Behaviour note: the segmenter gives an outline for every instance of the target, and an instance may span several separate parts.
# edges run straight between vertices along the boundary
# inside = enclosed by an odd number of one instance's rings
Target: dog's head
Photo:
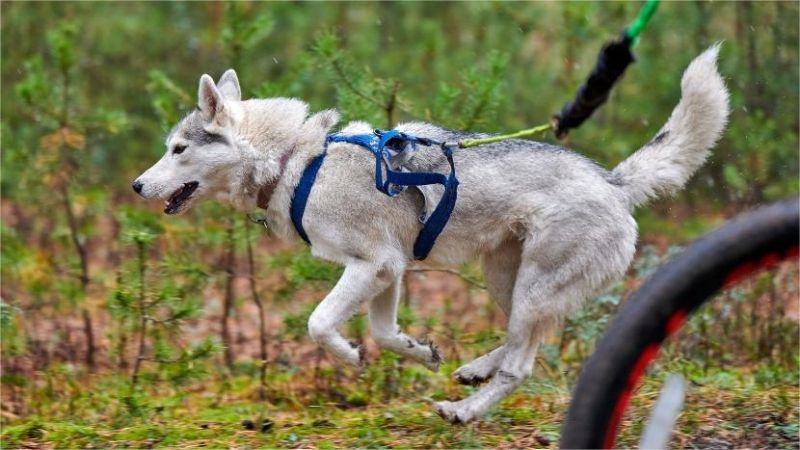
[[[193,202],[210,197],[219,197],[230,191],[231,179],[241,169],[241,152],[237,145],[237,122],[241,112],[241,91],[236,73],[232,70],[227,70],[216,85],[209,75],[202,75],[199,83],[197,108],[173,127],[166,140],[166,152],[162,158],[133,182],[132,188],[146,199],[157,198],[165,201],[165,214],[177,214],[186,210]]]
[[[335,110],[324,110],[308,118],[308,105],[300,100],[284,98],[242,100],[237,74],[231,69],[224,73],[216,85],[208,74],[202,76],[199,83],[197,108],[178,123],[166,138],[166,152],[162,158],[133,182],[132,188],[146,199],[157,198],[165,200],[165,214],[179,214],[196,201],[210,198],[227,202],[240,209],[247,210],[255,207],[259,190],[277,181],[288,156],[298,147],[312,146],[320,148],[327,132],[335,125],[339,117]]]

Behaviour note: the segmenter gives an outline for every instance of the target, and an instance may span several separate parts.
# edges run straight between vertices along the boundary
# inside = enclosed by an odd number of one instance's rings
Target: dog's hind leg
[[[503,311],[507,318],[510,315],[514,285],[519,267],[522,248],[521,241],[514,239],[505,242],[498,248],[483,255],[481,262],[490,295]],[[506,349],[505,344],[459,368],[453,373],[453,377],[461,384],[475,385],[484,382],[493,376],[502,361]]]
[[[576,221],[556,228],[554,232],[540,234],[524,242],[520,266],[514,288],[508,326],[507,340],[499,367],[491,381],[470,397],[456,402],[445,401],[437,403],[437,412],[448,421],[455,423],[468,422],[484,414],[492,407],[514,391],[531,374],[537,349],[548,333],[555,329],[565,316],[576,308],[590,294],[613,278],[621,276],[632,258],[635,238],[635,228],[625,229],[596,227],[588,232],[597,240],[564,239],[565,234],[575,235],[590,228],[585,221]]]
[[[523,268],[520,272],[526,272],[526,276],[521,276],[518,280],[518,286],[513,305],[513,311],[509,319],[507,341],[504,346],[496,350],[495,356],[490,353],[487,357],[494,357],[500,360],[496,371],[490,381],[476,393],[465,399],[455,402],[443,401],[436,404],[437,412],[445,419],[453,423],[466,423],[486,413],[490,408],[510,394],[531,374],[536,351],[547,330],[558,322],[558,315],[546,312],[554,302],[567,302],[571,300],[553,289],[545,289],[533,280],[543,278],[533,270]]]
[[[369,322],[372,335],[377,344],[381,347],[421,363],[433,371],[437,371],[442,360],[433,344],[417,341],[399,330],[397,323],[397,309],[400,295],[401,277],[397,277],[390,286],[372,300],[369,306]]]
[[[383,292],[392,282],[397,277],[379,266],[364,262],[346,266],[342,276],[333,289],[311,314],[308,324],[309,333],[312,339],[340,360],[355,366],[361,366],[363,362],[363,347],[352,345],[338,332],[338,328],[354,315],[362,303],[373,298],[376,292]]]

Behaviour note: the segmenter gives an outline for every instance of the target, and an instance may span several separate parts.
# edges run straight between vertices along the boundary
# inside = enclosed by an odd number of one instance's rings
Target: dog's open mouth
[[[198,181],[193,181],[185,183],[171,195],[167,201],[165,201],[165,206],[164,213],[172,215],[181,211],[193,194],[199,185]]]

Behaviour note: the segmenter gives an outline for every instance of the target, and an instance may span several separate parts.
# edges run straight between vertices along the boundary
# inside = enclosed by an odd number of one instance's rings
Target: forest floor
[[[660,249],[642,253],[619,287],[599,296],[542,348],[533,378],[478,422],[453,426],[437,416],[429,401],[465,398],[477,388],[460,386],[449,376],[459,365],[494,348],[503,338],[504,316],[475,281],[473,267],[461,267],[462,277],[446,272],[416,273],[408,279],[399,323],[412,335],[430,337],[440,348],[446,362],[437,374],[388,353],[380,353],[367,336],[363,314],[350,322],[344,334],[366,343],[368,366],[360,371],[342,367],[325,355],[306,337],[307,316],[329,286],[318,282],[304,282],[283,299],[271,293],[285,290],[287,275],[272,269],[260,280],[270,299],[266,327],[269,333],[268,363],[264,388],[259,386],[257,309],[246,299],[237,304],[231,345],[237,361],[230,370],[216,357],[197,365],[191,379],[178,385],[165,381],[171,368],[144,371],[136,389],[130,388],[130,358],[111,357],[113,347],[107,336],[114,325],[104,312],[107,292],[93,300],[105,357],[97,374],[87,374],[82,363],[80,321],[59,317],[60,311],[32,310],[26,315],[32,343],[55,341],[45,364],[37,363],[37,352],[4,361],[0,387],[0,448],[557,448],[564,416],[581,364],[615,308],[642,282],[646,265],[657,266],[671,238],[649,240]],[[680,373],[689,381],[686,402],[671,442],[674,448],[798,448],[800,444],[800,379],[795,338],[798,334],[798,265],[794,263],[746,282],[743,292],[727,292],[673,338],[677,345],[666,348],[633,398],[617,445],[635,448],[642,428],[667,373]],[[188,342],[219,333],[218,320],[222,308],[221,293],[209,289],[204,317],[189,322],[183,333]],[[236,291],[247,292],[246,280],[237,278]]]
[[[438,417],[428,402],[432,399],[460,398],[475,389],[458,385],[446,375],[456,367],[450,363],[435,375],[420,367],[383,357],[361,373],[335,367],[297,368],[286,366],[270,367],[265,390],[267,401],[260,401],[257,368],[242,366],[237,368],[238,375],[222,377],[221,381],[200,383],[143,394],[127,391],[127,380],[107,375],[68,381],[67,367],[54,373],[41,388],[35,411],[23,418],[3,413],[2,448],[15,448],[441,448],[557,448],[561,423],[570,397],[566,374],[542,374],[543,370],[479,422],[466,425],[450,425]],[[677,448],[798,448],[798,400],[800,393],[794,375],[770,376],[741,369],[700,369],[681,362],[668,370],[683,372],[690,382],[685,406],[671,443]],[[649,375],[632,400],[618,445],[625,447],[636,446],[643,422],[657,396],[666,369]]]

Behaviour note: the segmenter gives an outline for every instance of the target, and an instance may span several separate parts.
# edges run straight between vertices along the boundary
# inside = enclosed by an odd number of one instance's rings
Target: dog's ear
[[[220,78],[217,84],[219,90],[225,99],[237,101],[241,101],[241,90],[238,78],[236,72],[231,68],[226,71]]]
[[[198,107],[205,121],[209,122],[215,119],[219,113],[221,113],[224,107],[223,98],[221,93],[210,76],[204,73],[200,79],[198,91]]]

